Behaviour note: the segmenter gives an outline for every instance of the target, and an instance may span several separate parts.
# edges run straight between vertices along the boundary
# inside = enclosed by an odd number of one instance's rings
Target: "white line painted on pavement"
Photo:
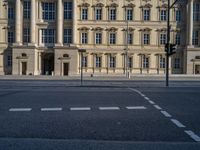
[[[62,111],[62,108],[41,108],[41,111]]]
[[[166,117],[172,117],[169,113],[165,111],[161,111],[162,114]]]
[[[99,110],[120,110],[120,108],[118,107],[99,107]]]
[[[143,97],[147,100],[151,100],[147,97]]]
[[[184,125],[179,121],[175,119],[171,119],[171,120],[174,124],[180,128],[185,128],[185,125]]]
[[[88,111],[92,109],[89,107],[71,107],[70,110],[73,111]]]
[[[159,110],[163,110],[162,109],[159,105],[154,105],[155,108]]]
[[[194,141],[199,142],[200,142],[200,137],[193,132],[194,131],[189,130],[185,130],[185,134],[186,132]]]
[[[140,93],[140,91],[135,89],[129,88],[131,90],[137,93],[142,96],[142,95],[145,96],[144,93],[143,95],[141,91]]]
[[[10,108],[9,111],[12,112],[19,112],[24,111],[22,112],[27,112],[32,110],[32,108]]]
[[[155,104],[155,102],[151,100],[147,101],[151,104]]]
[[[125,108],[129,110],[142,109],[148,109],[146,107],[142,106],[128,106]]]

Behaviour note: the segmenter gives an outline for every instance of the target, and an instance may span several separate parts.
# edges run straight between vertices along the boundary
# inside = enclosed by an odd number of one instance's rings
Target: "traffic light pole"
[[[167,14],[168,12],[167,18],[168,16],[167,23],[167,45],[166,60],[166,87],[170,86],[169,85],[169,57],[170,43],[170,6],[171,8],[170,4],[170,0],[168,0],[168,7]]]
[[[172,4],[171,6],[170,0],[168,0],[168,7],[167,14],[168,12],[167,17],[167,45],[166,60],[166,87],[170,86],[169,85],[169,63],[170,49],[170,28],[171,30],[170,21],[170,9],[174,7],[173,6],[179,1],[177,0],[175,0]]]

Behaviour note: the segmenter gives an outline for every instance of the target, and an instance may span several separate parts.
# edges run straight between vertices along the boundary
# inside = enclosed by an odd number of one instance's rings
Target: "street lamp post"
[[[79,49],[78,51],[81,55],[81,87],[83,84],[83,53],[87,51],[84,49]]]

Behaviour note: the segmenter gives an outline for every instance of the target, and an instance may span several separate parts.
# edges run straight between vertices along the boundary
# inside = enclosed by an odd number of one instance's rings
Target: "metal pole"
[[[83,77],[83,52],[81,52],[81,85],[82,87]]]
[[[169,54],[168,53],[170,49],[170,0],[168,0],[168,8],[167,13],[168,11],[167,19],[168,17],[167,22],[167,45],[166,60],[166,87],[170,86],[169,85]]]
[[[129,43],[128,38],[129,31],[128,30],[129,30],[128,17],[128,15],[126,19],[127,19],[127,42],[126,45],[127,43],[126,48],[126,75],[127,79],[129,77],[128,70],[128,66],[129,68],[128,63],[128,43],[129,45],[128,41]]]

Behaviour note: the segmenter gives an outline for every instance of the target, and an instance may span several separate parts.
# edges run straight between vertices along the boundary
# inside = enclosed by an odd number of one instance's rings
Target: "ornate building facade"
[[[128,72],[131,74],[164,74],[166,65],[165,49],[165,45],[167,38],[166,32],[167,22],[167,0],[14,0],[0,0],[0,74],[27,75],[55,75],[59,76],[68,75],[76,75],[80,73],[81,57],[78,49],[85,49],[86,51],[83,55],[83,69],[85,74],[104,75],[122,75]],[[171,43],[177,44],[177,49],[175,54],[170,57],[170,73],[175,74],[200,74],[200,0],[180,0],[171,10],[171,36]]]

